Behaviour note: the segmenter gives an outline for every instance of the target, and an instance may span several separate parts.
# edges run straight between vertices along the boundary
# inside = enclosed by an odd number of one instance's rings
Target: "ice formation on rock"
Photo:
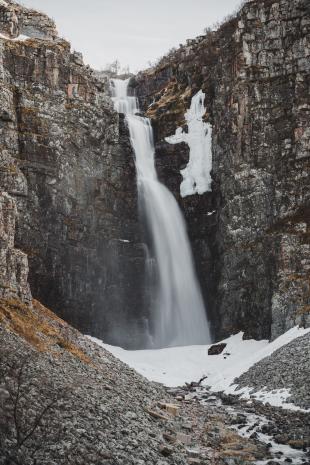
[[[190,158],[188,164],[185,169],[181,170],[183,178],[180,188],[180,192],[182,197],[198,194],[200,195],[211,190],[211,186],[212,180],[211,176],[212,164],[212,128],[210,124],[203,121],[203,117],[205,113],[204,103],[205,95],[201,89],[197,94],[193,96],[190,107],[185,115],[188,127],[188,133],[184,132],[181,127],[177,129],[175,135],[166,138],[166,141],[171,144],[177,144],[183,142],[187,143],[190,149]]]

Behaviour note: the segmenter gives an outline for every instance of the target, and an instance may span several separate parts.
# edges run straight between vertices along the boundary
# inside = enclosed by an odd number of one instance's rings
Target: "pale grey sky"
[[[146,68],[148,61],[152,62],[164,54],[172,47],[184,43],[187,38],[193,38],[202,33],[204,28],[213,24],[232,12],[240,4],[240,0],[20,0],[24,5],[43,11],[56,20],[59,33],[71,42],[74,49],[83,53],[85,62],[95,68],[100,69],[117,58],[123,66],[129,65],[132,72]]]

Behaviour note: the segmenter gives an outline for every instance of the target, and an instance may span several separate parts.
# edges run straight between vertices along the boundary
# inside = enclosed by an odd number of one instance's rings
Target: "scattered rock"
[[[169,419],[165,416],[153,410],[146,408],[146,412],[154,418],[163,420],[167,420]]]
[[[162,445],[160,448],[160,452],[164,457],[168,457],[173,454],[174,449],[173,448],[172,446]]]
[[[185,445],[190,445],[192,443],[192,439],[191,436],[183,433],[177,433],[177,435],[176,437],[178,441]]]
[[[227,345],[226,343],[222,343],[220,344],[216,344],[211,346],[208,350],[208,355],[218,355],[222,353],[226,347]]]

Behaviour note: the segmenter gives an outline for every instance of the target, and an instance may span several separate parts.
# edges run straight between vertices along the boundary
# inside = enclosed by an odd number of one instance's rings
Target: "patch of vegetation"
[[[78,358],[85,363],[90,364],[92,360],[76,345],[72,339],[71,331],[73,331],[69,325],[52,313],[52,312],[37,301],[33,300],[32,305],[28,305],[17,299],[13,299],[0,300],[0,322],[8,329],[24,339],[38,351],[49,351],[54,352],[60,348]]]

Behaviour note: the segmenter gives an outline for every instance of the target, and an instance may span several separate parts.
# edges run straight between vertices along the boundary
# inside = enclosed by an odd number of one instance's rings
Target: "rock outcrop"
[[[45,39],[56,39],[58,34],[57,33],[56,26],[53,20],[43,13],[30,9],[25,8],[11,0],[0,0],[0,33],[4,34],[13,39],[19,36],[28,36],[32,38]]]
[[[217,32],[210,32],[191,41],[162,59],[156,67],[139,74],[133,84],[145,112],[153,121],[157,142],[157,164],[162,180],[174,191],[185,213],[194,249],[201,282],[208,302],[209,314],[213,322],[215,335],[220,338],[238,330],[245,330],[247,337],[262,338],[275,337],[297,323],[310,325],[309,303],[310,293],[310,241],[309,237],[310,217],[310,203],[309,62],[310,47],[309,40],[309,4],[306,0],[248,1],[238,14],[221,26]],[[173,146],[166,144],[164,138],[173,134],[178,126],[185,126],[184,113],[190,105],[190,98],[201,88],[206,94],[206,120],[213,125],[213,192],[209,194],[181,199],[179,195],[180,171],[188,159],[188,149],[185,144]]]
[[[1,277],[0,284],[0,299],[18,298],[25,303],[31,303],[31,295],[28,280],[28,263],[27,256],[22,252],[14,247],[16,211],[16,205],[13,199],[6,193],[0,192],[0,273]]]
[[[127,129],[112,107],[107,81],[97,79],[89,67],[84,66],[80,54],[71,53],[69,43],[57,37],[53,23],[44,16],[11,3],[1,6],[0,32],[8,38],[0,38],[0,133],[1,161],[0,182],[1,190],[15,199],[18,212],[15,245],[29,256],[29,280],[33,296],[51,308],[64,318],[82,330],[117,344],[133,344],[138,347],[141,342],[135,335],[143,316],[144,249],[139,226],[134,164]],[[32,36],[26,39],[19,34]],[[2,28],[3,23],[10,28]]]

